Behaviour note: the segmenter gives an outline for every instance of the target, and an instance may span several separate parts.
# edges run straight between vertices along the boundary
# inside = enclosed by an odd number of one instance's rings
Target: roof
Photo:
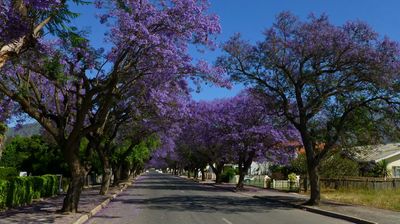
[[[392,157],[400,154],[400,143],[388,143],[390,144],[385,144],[368,146],[360,147],[355,147],[358,149],[362,149],[358,151],[360,152],[356,152],[356,155],[357,159],[364,161],[373,161],[378,162]]]

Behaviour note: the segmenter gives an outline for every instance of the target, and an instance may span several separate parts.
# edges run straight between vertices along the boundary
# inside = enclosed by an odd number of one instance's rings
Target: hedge
[[[9,189],[9,181],[3,180],[0,179],[0,208],[2,208],[6,207],[7,195],[7,193]]]
[[[59,185],[58,177],[54,175],[45,175],[43,176],[35,176],[21,177],[17,177],[7,180],[0,180],[0,208],[10,207],[14,207],[31,203],[33,199],[52,196],[58,193],[58,189]]]
[[[7,179],[11,178],[16,177],[19,175],[18,170],[17,172],[16,168],[12,167],[0,167],[0,179]]]

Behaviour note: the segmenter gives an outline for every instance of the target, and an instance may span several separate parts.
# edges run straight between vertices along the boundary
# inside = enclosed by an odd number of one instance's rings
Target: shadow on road
[[[142,209],[147,209],[173,211],[188,211],[209,213],[216,212],[230,213],[241,212],[265,212],[272,211],[276,209],[293,209],[293,207],[277,202],[261,200],[260,199],[245,197],[241,195],[235,195],[234,193],[208,185],[203,185],[167,175],[158,174],[146,175],[131,188],[136,189],[147,189],[151,191],[155,190],[161,194],[148,195],[151,197],[142,198],[144,197],[133,198],[128,195],[122,195],[113,201],[128,204],[133,204],[137,205]]]
[[[230,213],[239,212],[267,212],[276,209],[293,209],[293,207],[285,205],[281,203],[264,201],[259,199],[243,197],[227,196],[218,196],[212,195],[208,196],[194,195],[183,196],[181,195],[170,195],[172,196],[150,198],[146,199],[117,199],[114,201],[119,201],[123,203],[139,205],[142,209],[148,209],[174,211],[187,211],[211,213],[216,212]]]
[[[135,184],[134,188],[138,189],[167,190],[183,190],[198,191],[219,192],[227,192],[223,189],[219,189],[209,185],[205,186],[200,184],[172,176],[163,174],[152,174],[150,175],[146,175],[138,181]]]

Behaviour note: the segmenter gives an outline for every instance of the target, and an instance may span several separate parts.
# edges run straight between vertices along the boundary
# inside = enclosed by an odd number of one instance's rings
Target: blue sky
[[[383,1],[373,0],[210,0],[211,6],[210,11],[219,15],[223,32],[218,37],[218,42],[224,42],[236,32],[240,32],[245,39],[255,42],[262,39],[262,31],[271,26],[275,17],[279,12],[286,11],[290,11],[301,18],[305,19],[310,13],[314,13],[318,15],[325,12],[329,17],[332,23],[340,25],[349,20],[361,20],[367,22],[376,31],[382,35],[386,35],[395,40],[400,41],[400,1],[396,0],[387,0]],[[83,14],[78,20],[73,23],[80,27],[89,27],[91,31],[90,37],[94,44],[98,46],[104,45],[102,33],[104,31],[101,26],[94,17],[94,10],[88,10],[86,6],[84,11],[80,11],[84,8],[80,7],[76,9]],[[230,90],[214,87],[204,86],[200,93],[192,93],[194,100],[210,100],[216,98],[228,97],[237,94],[243,86],[235,86]],[[200,54],[195,51],[191,52],[194,58],[200,58],[205,59],[212,63],[221,52],[217,51]]]

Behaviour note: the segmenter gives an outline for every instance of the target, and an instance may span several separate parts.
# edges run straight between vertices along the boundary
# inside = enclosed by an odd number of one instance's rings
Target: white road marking
[[[227,218],[222,218],[222,220],[228,224],[233,224],[233,223],[226,219]]]

